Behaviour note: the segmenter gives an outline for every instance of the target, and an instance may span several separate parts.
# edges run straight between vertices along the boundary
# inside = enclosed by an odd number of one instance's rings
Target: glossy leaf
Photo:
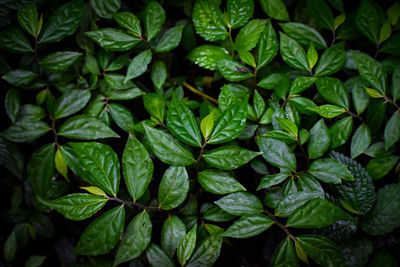
[[[351,156],[353,159],[364,152],[369,146],[371,142],[371,133],[368,126],[364,123],[357,128],[357,129],[353,135],[351,145]]]
[[[259,213],[263,211],[263,206],[260,200],[255,196],[249,193],[245,192],[235,192],[237,193],[232,193],[214,202],[218,205],[218,206],[226,212],[233,215],[240,216],[244,215],[251,214]]]
[[[344,85],[339,79],[333,78],[321,78],[316,81],[316,84],[318,91],[322,96],[325,100],[332,104],[343,107],[343,108],[348,110],[350,102],[349,98],[349,94]]]
[[[142,33],[141,31],[140,22],[139,20],[133,13],[125,11],[125,12],[114,13],[112,17],[120,26],[124,28],[138,37],[140,37]]]
[[[144,73],[147,69],[148,64],[150,63],[152,58],[152,54],[151,50],[145,50],[134,57],[130,63],[128,67],[127,72],[125,79],[125,83],[130,80],[138,77]]]
[[[295,247],[292,241],[289,237],[286,237],[278,246],[275,251],[272,257],[271,262],[272,265],[278,267],[291,266],[296,267],[300,266],[296,255]]]
[[[231,0],[227,1],[227,13],[229,17],[229,23],[231,28],[234,29],[244,25],[253,15],[254,9],[254,1],[252,0]]]
[[[346,60],[346,56],[344,46],[344,42],[342,42],[327,48],[321,56],[317,65],[315,69],[315,75],[318,76],[328,76],[333,74],[339,71],[344,65]]]
[[[261,152],[263,152],[262,156],[263,156],[265,160],[276,167],[289,169],[295,171],[297,167],[296,159],[293,152],[288,145],[280,141],[271,138],[261,137],[259,140],[258,145]]]
[[[151,265],[152,266],[156,267],[160,266],[167,267],[174,267],[175,265],[173,261],[166,253],[161,247],[153,243],[151,243],[147,249],[146,251],[146,255],[148,260]]]
[[[230,81],[239,81],[248,79],[252,77],[254,75],[245,66],[231,59],[222,59],[217,62],[217,68],[224,78]]]
[[[152,116],[160,122],[164,121],[165,114],[166,102],[164,96],[154,93],[148,93],[143,96],[143,102],[144,106],[147,111]]]
[[[321,27],[329,30],[333,30],[334,28],[334,21],[332,12],[328,4],[323,0],[307,0],[306,5],[307,16],[308,15],[309,15],[314,19],[315,19],[317,24]]]
[[[156,1],[151,1],[153,2],[148,3],[145,10],[145,18],[144,22],[146,35],[148,40],[151,40],[161,29],[165,21],[166,17],[165,12],[161,5]]]
[[[394,155],[388,154],[390,155],[386,155],[378,156],[369,161],[366,167],[367,172],[371,175],[371,177],[375,180],[381,179],[383,177],[391,171],[398,161],[400,157],[396,155]]]
[[[77,112],[82,109],[83,109],[90,99],[91,95],[89,91],[86,91],[77,89],[73,89],[64,93],[57,101],[55,104],[55,109],[53,113],[55,119],[58,119],[66,117],[71,115]]]
[[[265,215],[261,214],[255,214],[251,215],[246,215],[242,217],[233,223],[223,234],[224,236],[236,238],[247,238],[255,236],[267,230],[275,222],[271,218]]]
[[[108,104],[108,110],[113,120],[120,128],[129,133],[133,131],[134,125],[134,121],[133,117],[131,113],[125,106],[115,103],[110,103],[112,104]]]
[[[274,19],[278,20],[287,21],[289,20],[289,16],[286,8],[284,4],[281,0],[261,0],[260,3],[263,10],[268,16]]]
[[[57,52],[50,54],[43,59],[40,63],[41,66],[44,70],[52,72],[64,71],[65,70],[73,64],[82,54],[76,52],[66,51],[64,52]]]
[[[350,180],[354,180],[354,178],[348,169],[341,163],[333,159],[328,158],[325,158],[314,161],[309,168],[309,173],[318,179],[324,182],[329,183],[334,183],[336,184],[341,183],[341,179]]]
[[[400,138],[400,112],[399,111],[395,112],[394,112],[388,121],[385,127],[384,132],[384,140],[386,149],[387,149],[397,142]]]
[[[331,138],[331,142],[330,147],[332,149],[336,148],[346,143],[350,136],[353,128],[353,119],[350,115],[339,120],[332,125],[329,129],[329,134]]]
[[[164,84],[167,77],[167,68],[164,62],[162,61],[156,61],[152,64],[151,71],[151,78],[153,83],[155,87],[159,89],[162,88],[163,83]]]
[[[258,54],[257,61],[257,67],[260,68],[264,66],[273,60],[273,58],[277,55],[279,47],[277,37],[272,25],[272,23],[268,22],[265,26],[263,31],[260,36],[260,39],[258,44],[257,53]]]
[[[158,202],[161,209],[165,210],[169,210],[177,207],[186,199],[189,188],[189,184],[188,175],[186,171],[185,167],[178,167],[172,166],[167,169],[162,178],[158,191]]]
[[[120,7],[121,3],[120,0],[90,0],[90,4],[93,9],[99,17],[108,19],[112,18],[112,14],[116,12]]]
[[[290,66],[296,69],[301,70],[308,72],[309,70],[307,58],[304,50],[299,43],[287,35],[281,32],[280,33],[280,52],[283,60]]]
[[[345,111],[346,110],[338,106],[332,105],[326,104],[328,105],[323,105],[316,107],[307,107],[308,109],[317,113],[321,116],[325,118],[333,118],[338,116],[344,113]]]
[[[192,228],[184,237],[179,243],[177,250],[177,258],[179,263],[183,266],[190,257],[195,249],[197,236],[196,237],[197,224],[195,224]]]
[[[307,25],[300,23],[292,22],[289,22],[285,23],[281,23],[280,25],[285,33],[294,39],[301,44],[307,46],[312,42],[318,50],[319,49],[326,49],[327,45],[324,39],[318,31],[311,27]]]
[[[29,53],[34,51],[30,43],[24,34],[19,28],[15,27],[10,27],[0,32],[0,47],[5,50],[10,52],[17,53]]]
[[[224,194],[233,193],[239,191],[246,191],[246,189],[232,176],[228,173],[220,171],[212,170],[213,169],[208,169],[203,171],[199,172],[198,177],[198,181],[203,188],[207,191],[214,194]]]
[[[186,229],[185,225],[177,216],[173,215],[172,216],[168,216],[168,217],[164,222],[162,229],[161,236],[161,243],[162,247],[167,254],[171,257],[175,254],[175,250],[177,249],[182,239],[185,237],[186,233]]]
[[[284,181],[285,180],[290,176],[290,172],[284,170],[277,174],[267,175],[263,177],[258,186],[257,189],[258,190],[265,188],[267,188],[271,186],[276,185]]]
[[[201,266],[212,266],[213,264],[218,258],[219,257],[222,244],[222,239],[221,235],[217,234],[215,234],[208,237],[197,247],[192,256],[190,260],[186,266],[188,267]]]
[[[128,51],[139,43],[141,39],[137,37],[127,33],[123,30],[110,28],[104,28],[94,31],[84,33],[103,48],[112,51]]]
[[[361,1],[360,7],[357,12],[356,17],[355,24],[358,30],[370,40],[376,44],[379,42],[379,37],[380,29],[384,16],[384,14],[379,5],[372,1],[368,0]]]
[[[164,53],[162,52],[167,52],[177,47],[181,41],[183,26],[181,25],[171,28],[167,31],[164,34],[158,42],[155,48],[155,52]]]
[[[13,123],[15,123],[20,107],[21,97],[21,95],[18,90],[14,89],[11,89],[7,91],[5,98],[5,109],[7,114]]]
[[[210,41],[214,41],[223,40],[227,38],[227,34],[226,29],[223,22],[221,10],[219,9],[218,5],[210,0],[197,0],[194,5],[192,16],[193,22],[196,32],[206,40]]]
[[[329,131],[323,119],[320,119],[310,130],[310,139],[308,145],[308,154],[311,159],[316,159],[322,157],[324,154],[328,149],[330,145],[331,138],[330,137]]]
[[[253,19],[255,20],[250,20],[245,26],[241,28],[235,39],[235,42],[233,47],[238,51],[248,51],[254,48],[257,44],[259,40],[260,36],[264,29],[265,24],[265,20],[257,19]]]
[[[237,168],[247,163],[257,156],[263,154],[260,152],[256,152],[252,151],[236,146],[232,146],[226,145],[210,151],[206,151],[203,157],[204,157],[205,161],[211,165],[217,168],[224,170],[232,170]]]
[[[20,87],[26,86],[30,84],[30,83],[34,81],[37,75],[34,72],[26,70],[21,69],[17,69],[9,72],[3,76],[1,77],[9,83],[15,86]]]
[[[288,217],[298,208],[302,206],[311,199],[318,198],[323,198],[323,193],[322,195],[320,191],[314,190],[316,191],[301,191],[290,193],[283,198],[279,203],[275,210],[275,214],[280,217]]]
[[[295,95],[299,94],[305,90],[312,86],[317,79],[313,77],[309,77],[303,76],[305,77],[299,77],[294,80],[291,84],[289,89],[290,95]]]
[[[22,28],[28,33],[33,36],[37,36],[40,30],[40,27],[38,27],[39,23],[38,13],[37,10],[37,6],[34,4],[28,4],[19,9],[17,15],[18,21]]]
[[[7,129],[0,133],[2,137],[3,137],[13,142],[22,143],[26,142],[30,142],[42,136],[50,130],[52,129],[48,124],[42,121],[38,120],[21,120],[23,121],[18,121],[14,124],[13,124]]]
[[[217,68],[217,64],[219,60],[228,59],[232,58],[231,57],[228,52],[223,48],[218,46],[210,45],[203,45],[197,47],[193,50],[191,51],[187,57],[190,60],[201,67],[207,69],[211,70],[215,70]]]

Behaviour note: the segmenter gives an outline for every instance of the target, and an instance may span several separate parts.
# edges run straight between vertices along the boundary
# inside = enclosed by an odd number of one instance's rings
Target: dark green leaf
[[[384,134],[385,148],[387,149],[397,142],[399,140],[400,136],[400,112],[396,110],[390,118],[385,127]]]
[[[161,89],[163,84],[164,84],[168,74],[167,72],[167,68],[164,62],[162,61],[156,61],[152,64],[151,71],[151,79],[153,83],[156,88]]]
[[[40,35],[39,42],[42,44],[47,43],[56,42],[62,39],[67,36],[72,35],[80,25],[83,14],[84,8],[82,0],[73,0],[58,8],[52,15],[47,22],[43,28]]]
[[[113,13],[113,18],[119,25],[135,35],[140,38],[141,34],[142,34],[139,20],[133,13],[125,11],[126,12]]]
[[[273,60],[273,58],[277,55],[279,47],[277,37],[272,25],[272,23],[268,22],[265,27],[262,33],[261,34],[260,39],[257,50],[257,56],[258,54],[257,61],[257,68],[260,68],[264,66]]]
[[[146,255],[149,262],[153,267],[174,267],[175,265],[173,261],[163,249],[159,246],[153,243],[151,243],[147,249],[146,251]]]
[[[240,30],[235,39],[235,42],[233,47],[238,51],[248,51],[254,48],[257,44],[259,40],[261,33],[263,32],[266,21],[264,20],[258,19],[254,19],[250,21]]]
[[[42,136],[50,130],[52,129],[48,124],[42,121],[38,120],[21,120],[23,121],[18,121],[14,124],[12,124],[9,128],[4,131],[0,133],[2,137],[3,137],[13,142],[21,143],[26,142],[30,142]]]
[[[83,115],[80,115],[72,117],[62,124],[58,132],[59,135],[73,139],[93,140],[114,137],[118,137],[120,136],[110,129],[106,124],[101,121],[91,117]]]
[[[350,181],[355,179],[350,172],[346,167],[346,166],[339,162],[333,159],[328,158],[325,158],[314,161],[309,168],[309,172],[315,177],[320,180],[327,183],[333,183],[337,184],[341,183],[341,179],[350,180]]]
[[[1,165],[6,168],[14,175],[18,178],[22,180],[25,165],[24,164],[24,156],[22,153],[20,148],[15,144],[4,139],[4,138],[0,137],[0,165]]]
[[[57,199],[51,200],[46,200],[39,198],[40,202],[45,205],[56,210],[58,212],[62,214],[68,219],[77,221],[86,219],[90,217],[102,208],[107,202],[107,198],[90,194],[82,193],[77,193],[64,196]]]
[[[237,62],[232,59],[223,59],[218,61],[217,62],[217,68],[224,78],[230,81],[239,81],[248,79],[254,76],[253,75],[244,65],[243,65]]]
[[[318,50],[319,49],[326,49],[327,45],[324,39],[318,31],[311,27],[301,23],[289,22],[287,23],[281,23],[280,25],[285,33],[294,39],[301,44],[305,46],[307,46],[312,42]]]
[[[120,7],[121,3],[120,0],[90,0],[90,4],[93,9],[99,17],[103,18],[110,19],[112,18],[112,14],[116,12]]]
[[[237,168],[247,163],[257,156],[262,154],[262,152],[256,152],[252,151],[236,146],[231,146],[227,145],[205,152],[204,156],[203,156],[206,162],[215,167],[224,170],[232,170]]]
[[[233,223],[223,234],[223,236],[231,237],[236,238],[247,238],[255,236],[267,230],[275,222],[271,218],[265,215],[261,214],[253,214],[251,215],[246,215],[242,217]]]
[[[46,258],[46,256],[41,256],[33,255],[26,261],[25,266],[26,267],[41,267],[44,262]]]
[[[223,17],[221,11],[218,6],[217,3],[210,0],[197,0],[194,5],[192,16],[193,22],[196,32],[206,40],[211,41],[215,41],[222,40],[226,39],[227,35],[226,29],[222,17]]]
[[[318,198],[315,198],[310,200],[304,205],[296,209],[289,218],[287,222],[287,226],[297,228],[320,228],[328,226],[340,220],[345,220],[352,221],[353,219],[351,216],[327,200]]]
[[[367,37],[368,39],[376,44],[379,42],[380,29],[382,25],[385,16],[383,11],[379,5],[372,1],[368,0],[363,0],[358,10],[356,15],[355,24],[359,32]]]
[[[16,254],[18,248],[17,237],[16,233],[13,230],[10,235],[8,237],[4,245],[4,256],[7,262],[11,262],[14,258]]]
[[[177,250],[177,258],[179,263],[183,266],[190,257],[195,249],[197,236],[196,237],[197,224],[195,224],[192,228],[184,237],[179,243]]]
[[[374,180],[376,180],[380,179],[390,172],[391,170],[396,164],[400,157],[396,155],[394,155],[388,154],[390,155],[385,155],[376,157],[369,161],[366,167],[367,172],[369,173]]]
[[[346,110],[342,108],[334,105],[332,105],[326,104],[328,105],[323,105],[315,107],[307,107],[308,109],[317,113],[321,116],[325,118],[333,118],[338,116],[344,113],[345,111]],[[297,97],[296,99],[298,99]]]
[[[115,103],[110,103],[112,104],[108,104],[108,109],[112,118],[117,125],[122,129],[127,132],[132,132],[134,127],[134,121],[132,114],[125,106]]]
[[[290,66],[296,69],[301,70],[308,72],[309,70],[307,58],[304,50],[298,42],[287,35],[281,32],[280,33],[280,49],[281,55],[284,61]]]
[[[57,101],[55,104],[55,109],[53,113],[55,119],[59,119],[73,114],[84,108],[90,99],[91,95],[89,91],[86,91],[77,89],[73,89],[64,93]]]
[[[88,36],[99,45],[105,49],[112,51],[128,51],[141,41],[141,39],[137,37],[127,33],[123,30],[110,28],[104,28],[94,31],[86,32],[87,37]]]
[[[332,149],[336,148],[342,145],[347,141],[351,134],[353,126],[353,119],[351,116],[347,116],[334,123],[329,129],[329,134],[331,138],[331,142],[330,147]]]
[[[147,69],[148,64],[151,62],[152,57],[152,53],[150,49],[149,49],[140,53],[133,58],[128,67],[127,72],[125,79],[125,83],[130,80],[138,77],[144,73]]]
[[[151,180],[153,174],[154,166],[149,154],[146,149],[140,141],[134,136],[130,135],[126,144],[123,155],[122,160],[123,171],[125,183],[130,194],[133,200],[136,201],[144,194]]]
[[[172,216],[168,216],[168,217],[164,222],[162,229],[161,236],[161,244],[165,252],[171,257],[175,254],[175,250],[177,249],[179,244],[183,238],[184,238],[186,233],[186,229],[185,225],[177,216],[173,215]]]
[[[284,181],[288,177],[290,176],[290,172],[284,170],[277,174],[267,175],[263,177],[258,186],[257,189],[258,190],[270,187],[271,186],[276,185]]]
[[[260,200],[255,196],[249,193],[245,192],[235,192],[237,193],[232,193],[214,202],[218,205],[218,206],[226,212],[233,215],[240,216],[244,215],[251,214],[259,213],[263,211],[263,206]]]
[[[160,122],[164,121],[165,114],[166,102],[164,96],[159,94],[153,93],[146,93],[143,97],[143,103],[145,108],[150,115]]]
[[[296,254],[295,247],[292,240],[288,237],[286,237],[278,246],[275,251],[271,260],[271,265],[277,267],[285,267],[287,266],[298,267],[300,266]]]
[[[332,104],[340,106],[348,110],[349,108],[350,101],[349,94],[343,83],[338,79],[336,78],[332,78],[328,77],[326,78],[321,78],[316,81],[316,84],[318,91],[322,96],[325,100]]]
[[[216,70],[218,61],[225,59],[230,59],[231,57],[228,52],[223,48],[218,46],[210,45],[204,45],[197,47],[191,51],[187,57],[190,60],[201,67],[211,70]]]
[[[77,245],[75,249],[75,254],[86,255],[97,255],[106,254],[116,246],[123,232],[124,227],[125,215],[125,211],[124,206],[118,206],[103,214],[90,223],[85,230],[81,236]]]
[[[265,160],[276,167],[289,169],[295,171],[297,167],[296,159],[294,154],[290,147],[284,143],[280,141],[271,138],[261,137],[259,140],[258,145],[263,156]]]
[[[346,59],[346,55],[344,47],[344,42],[342,42],[328,48],[321,56],[317,65],[315,69],[315,75],[318,76],[326,76],[331,75],[337,72],[344,66]]]
[[[13,123],[14,123],[16,119],[20,108],[21,96],[18,90],[14,89],[9,89],[6,94],[5,99],[5,109],[7,114]]]
[[[167,52],[177,47],[179,44],[181,40],[182,35],[183,25],[179,25],[181,26],[176,26],[167,30],[158,42],[155,48],[155,52],[164,53],[162,52]]]
[[[40,28],[39,26],[38,28],[39,21],[37,9],[37,6],[34,4],[28,4],[19,9],[17,15],[18,21],[21,26],[26,32],[35,37],[39,34]]]
[[[35,80],[36,76],[37,76],[34,72],[26,70],[20,69],[16,69],[18,70],[13,70],[9,72],[3,76],[1,77],[9,83],[13,85],[18,87],[22,87],[28,85]]]
[[[327,151],[330,145],[331,138],[330,137],[329,131],[323,119],[320,119],[310,130],[310,139],[308,145],[308,153],[310,158],[312,159],[316,159],[322,157],[326,151]]]
[[[32,47],[30,42],[29,42],[24,34],[19,28],[15,27],[10,27],[0,32],[0,47],[5,50],[9,52],[18,53],[29,53],[34,51]]]
[[[368,126],[364,123],[357,128],[357,129],[353,135],[351,145],[351,156],[353,159],[364,152],[369,146],[371,142],[371,133]]]
[[[129,261],[138,257],[144,252],[150,243],[151,239],[152,229],[152,225],[149,214],[145,210],[140,213],[134,217],[127,227],[120,243],[117,250],[113,266],[117,265],[124,262]]]
[[[312,86],[317,79],[317,78],[312,77],[308,77],[304,76],[305,77],[298,77],[291,83],[289,93],[290,91],[290,95],[295,95],[299,94],[308,88]]]
[[[151,40],[161,29],[165,21],[166,17],[165,12],[161,5],[156,1],[151,1],[153,2],[148,3],[145,10],[145,17],[144,22],[146,35],[148,40]]]
[[[152,128],[145,123],[142,123],[147,136],[151,148],[155,155],[163,162],[167,164],[179,166],[184,166],[194,164],[195,160],[191,152],[186,148],[177,140],[169,134],[157,129]]]
[[[200,244],[194,252],[190,260],[186,266],[188,267],[203,266],[208,266],[208,267],[212,266],[219,256],[222,244],[222,238],[220,234],[215,234],[208,237],[201,243]]]
[[[83,54],[79,53],[70,51],[64,51],[62,52],[57,52],[50,54],[47,56],[42,60],[41,59],[40,65],[44,70],[52,72],[56,72],[63,71],[67,69]]]
[[[254,9],[254,1],[252,0],[228,0],[227,3],[227,13],[229,17],[229,23],[231,28],[234,29],[244,25],[253,15]]]
[[[332,12],[328,4],[323,0],[307,0],[306,4],[306,8],[307,14],[311,16],[312,18],[316,20],[317,24],[321,27],[330,30],[334,30],[334,20]]]
[[[177,207],[186,199],[189,188],[189,184],[188,175],[186,171],[185,167],[170,166],[166,171],[163,176],[159,186],[158,195],[158,202],[161,209],[165,210],[169,210]]]
[[[210,169],[202,171],[198,173],[198,181],[205,190],[214,194],[224,194],[233,193],[239,191],[246,191],[246,189],[232,176],[229,173]]]
[[[289,17],[287,10],[284,3],[280,0],[261,0],[260,3],[263,10],[268,16],[272,18],[277,20],[288,21],[290,20]]]
[[[395,267],[398,265],[396,261],[387,251],[383,250],[382,250],[374,256],[368,265],[370,267],[375,267],[384,266],[391,267]]]
[[[283,73],[274,73],[270,75],[261,80],[257,85],[265,89],[273,89],[279,98],[280,97],[281,99],[285,99],[289,88],[290,82],[289,76],[287,74]]]
[[[288,217],[298,208],[302,206],[311,199],[318,198],[323,198],[323,193],[322,195],[320,191],[312,191],[308,192],[302,191],[297,191],[299,192],[294,192],[287,195],[281,200],[275,210],[275,214],[280,217]]]

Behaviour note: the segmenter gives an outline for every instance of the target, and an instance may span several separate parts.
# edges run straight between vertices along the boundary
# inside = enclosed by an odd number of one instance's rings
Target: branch
[[[294,241],[295,241],[295,236],[289,232],[289,230],[281,223],[277,220],[275,216],[266,209],[265,208],[264,213],[267,215],[274,221],[274,223],[284,231],[288,237]]]
[[[218,104],[218,101],[212,97],[198,90],[186,82],[184,82],[181,84],[192,92],[212,102],[216,104]]]

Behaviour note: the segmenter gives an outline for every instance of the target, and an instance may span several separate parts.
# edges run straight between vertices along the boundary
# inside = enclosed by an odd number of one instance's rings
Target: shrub
[[[14,265],[39,266],[43,264],[81,266],[114,266],[128,262],[135,266],[151,265],[156,266],[251,266],[256,265],[299,266],[300,262],[329,266],[394,266],[399,258],[400,194],[399,173],[400,103],[399,26],[400,6],[398,2],[378,4],[370,0],[353,3],[337,1],[226,0],[167,1],[74,0],[67,2],[37,1],[28,5],[23,1],[6,1],[2,6],[0,48],[7,52],[0,57],[6,121],[0,139],[1,163],[7,171],[2,180],[2,197],[7,210],[2,218],[8,223],[2,231],[5,260]]]

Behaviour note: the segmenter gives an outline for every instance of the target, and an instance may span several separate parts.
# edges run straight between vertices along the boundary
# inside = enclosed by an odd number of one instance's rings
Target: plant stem
[[[186,82],[183,82],[182,85],[186,88],[190,90],[192,92],[216,104],[218,104],[218,101],[212,97],[198,90]]]
[[[55,143],[58,149],[59,145],[60,146],[58,142],[58,134],[57,134],[55,122],[56,122],[55,118],[54,118],[50,116],[50,118],[52,121],[52,126],[51,126],[55,141]]]
[[[396,101],[389,98],[385,95],[383,95],[383,97],[385,101],[386,102],[390,103],[395,106],[398,110],[399,112],[400,110],[400,106],[395,102]]]
[[[362,122],[365,123],[365,120],[360,116],[356,114],[351,112],[352,111],[346,110],[346,114],[347,113],[353,117],[358,119]]]
[[[274,221],[274,223],[284,231],[288,237],[294,241],[295,241],[295,236],[289,232],[289,230],[281,223],[276,219],[275,215],[274,215],[271,213],[266,209],[265,208],[264,213],[267,215]]]
[[[140,204],[140,203],[128,201],[123,200],[116,197],[108,197],[107,195],[107,199],[110,200],[115,201],[124,205],[131,206],[135,206],[141,209],[148,210],[156,210],[161,211],[160,207],[148,206]]]

